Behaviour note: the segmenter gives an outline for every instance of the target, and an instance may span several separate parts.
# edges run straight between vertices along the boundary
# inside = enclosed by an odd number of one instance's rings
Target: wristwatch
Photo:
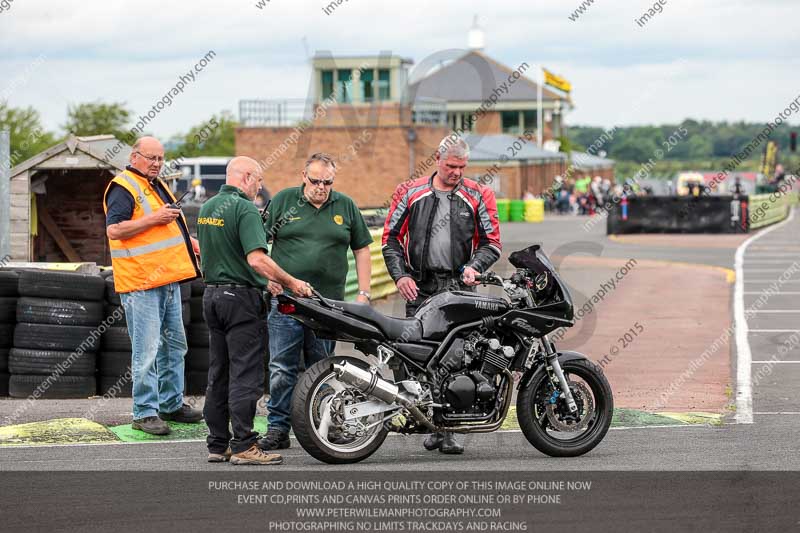
[[[370,300],[371,302],[371,293],[367,291],[359,290],[358,293],[359,296],[365,296],[369,302]]]

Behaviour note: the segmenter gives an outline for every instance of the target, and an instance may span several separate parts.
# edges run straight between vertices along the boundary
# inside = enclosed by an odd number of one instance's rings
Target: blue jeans
[[[133,419],[138,419],[176,411],[182,407],[184,384],[184,358],[187,351],[187,343],[182,318],[182,308],[179,283],[172,283],[167,285],[146,290],[120,294],[132,343]]]
[[[335,341],[317,339],[312,330],[289,316],[281,313],[277,310],[277,299],[273,298],[268,320],[270,357],[269,364],[270,378],[270,395],[268,403],[268,425],[288,432],[291,427],[291,404],[292,396],[298,377],[301,352],[305,354],[305,369],[334,353]]]

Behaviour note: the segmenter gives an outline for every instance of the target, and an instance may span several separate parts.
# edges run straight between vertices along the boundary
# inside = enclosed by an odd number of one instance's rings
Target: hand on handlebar
[[[482,277],[480,272],[471,267],[466,267],[463,269],[462,278],[466,285],[471,286],[479,285],[482,281]]]

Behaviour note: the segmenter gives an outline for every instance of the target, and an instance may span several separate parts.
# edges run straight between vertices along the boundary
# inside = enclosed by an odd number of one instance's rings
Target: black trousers
[[[267,308],[262,291],[254,288],[221,288],[207,287],[203,299],[203,311],[210,333],[208,385],[203,413],[210,432],[206,442],[210,453],[223,453],[229,445],[234,454],[247,450],[256,442],[258,435],[253,429],[257,403],[262,395],[264,386],[264,355],[267,343]],[[231,437],[228,422],[234,432]]]
[[[412,317],[420,306],[428,297],[447,290],[452,290],[475,291],[475,287],[465,285],[458,274],[454,278],[451,272],[434,272],[430,271],[423,274],[422,279],[417,282],[418,295],[415,300],[406,302],[406,317]]]

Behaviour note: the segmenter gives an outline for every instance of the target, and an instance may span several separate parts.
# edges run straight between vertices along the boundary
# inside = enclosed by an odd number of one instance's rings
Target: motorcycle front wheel
[[[362,461],[374,453],[382,444],[388,433],[381,413],[351,420],[344,419],[348,406],[363,402],[369,399],[357,389],[339,381],[331,367],[334,362],[340,363],[345,361],[363,368],[369,367],[364,361],[355,358],[335,356],[315,363],[301,376],[296,385],[292,401],[292,424],[295,435],[300,444],[310,455],[323,462],[331,464],[347,464]]]
[[[560,388],[553,385],[546,371],[539,371],[519,392],[517,400],[517,415],[520,427],[527,440],[539,451],[553,457],[571,457],[583,455],[591,450],[601,442],[610,427],[613,413],[613,400],[611,388],[600,367],[588,360],[580,359],[561,362],[562,369],[578,408],[577,413],[570,413]]]

